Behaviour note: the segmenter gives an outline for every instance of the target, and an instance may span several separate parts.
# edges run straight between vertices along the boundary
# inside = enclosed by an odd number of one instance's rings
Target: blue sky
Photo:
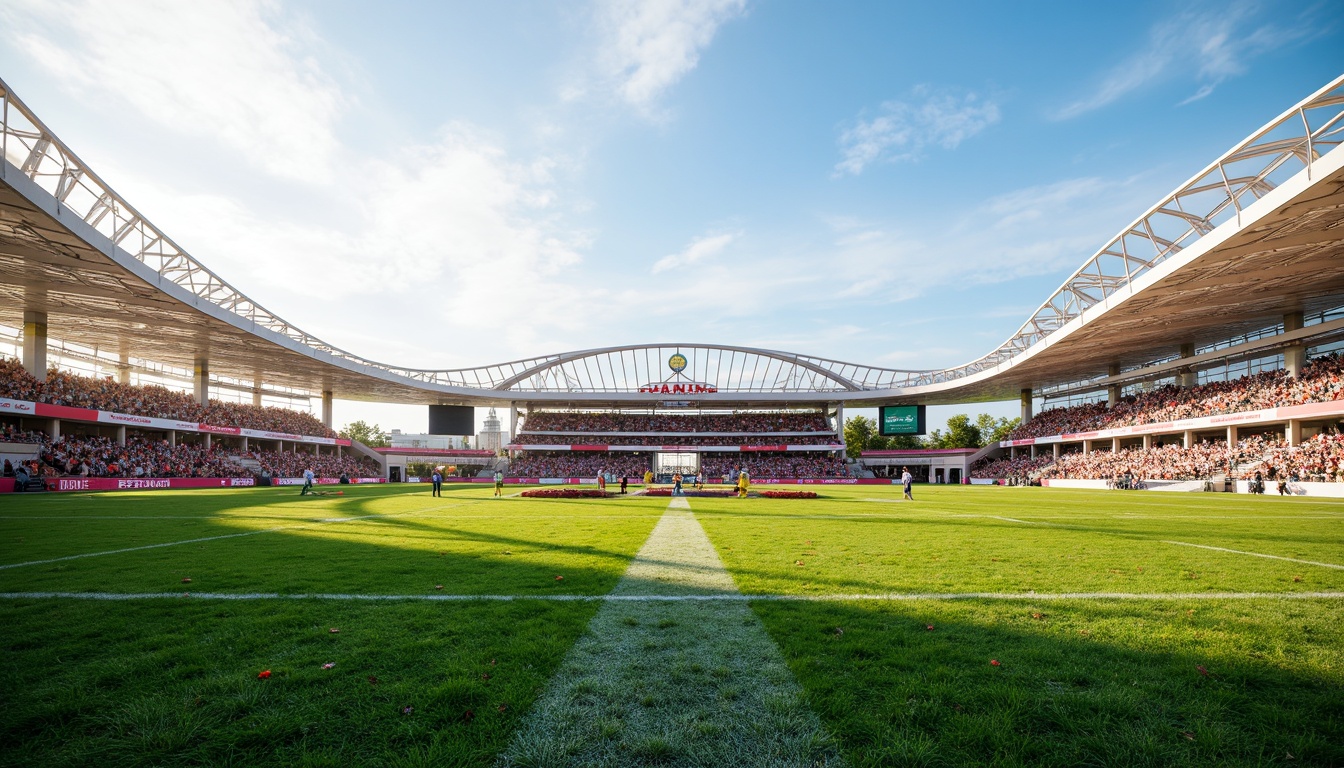
[[[1344,8],[1332,2],[943,4],[754,2],[393,3],[317,2],[115,3],[84,0],[6,0],[0,4],[0,74],[95,170],[196,257],[280,316],[358,355],[409,366],[458,367],[585,347],[667,341],[739,343],[903,368],[943,367],[972,360],[1002,342],[1087,257],[1152,204],[1251,132],[1344,71]],[[364,417],[412,431],[423,427],[423,410],[340,403],[337,422]]]

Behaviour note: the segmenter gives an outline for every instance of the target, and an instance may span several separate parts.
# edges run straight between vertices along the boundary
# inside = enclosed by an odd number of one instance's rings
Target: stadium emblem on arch
[[[669,368],[676,373],[680,373],[685,370],[688,364],[687,358],[679,352],[671,356],[668,360]]]

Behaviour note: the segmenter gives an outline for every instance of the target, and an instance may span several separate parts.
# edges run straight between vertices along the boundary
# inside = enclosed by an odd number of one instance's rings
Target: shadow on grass
[[[1006,765],[1344,765],[1344,679],[1336,658],[1344,640],[1337,619],[1337,601],[1206,603],[1189,606],[1175,600],[1132,602],[1029,602],[801,603],[753,602],[813,705],[853,766],[1001,764]]]
[[[0,765],[490,765],[600,605],[596,599],[570,602],[516,601],[204,600],[174,597],[117,602],[82,600],[5,600],[0,608]],[[0,591],[289,593],[442,594],[436,590],[488,594],[606,594],[655,524],[656,515],[636,515],[575,530],[564,522],[566,507],[554,507],[558,521],[510,522],[508,502],[500,502],[498,517],[482,519],[483,530],[437,526],[397,516],[456,499],[430,499],[427,488],[419,493],[397,489],[355,489],[347,497],[323,497],[308,516],[294,490],[261,489],[244,493],[106,498],[90,503],[90,519],[153,509],[168,517],[184,510],[203,517],[218,534],[239,533],[228,512],[244,508],[293,522],[381,514],[366,521],[324,526],[320,537],[273,532],[0,571]],[[66,549],[88,552],[78,521],[63,521],[72,533]],[[174,532],[149,520],[125,520],[157,536]],[[26,507],[56,506],[35,498]],[[410,495],[400,506],[380,502]]]

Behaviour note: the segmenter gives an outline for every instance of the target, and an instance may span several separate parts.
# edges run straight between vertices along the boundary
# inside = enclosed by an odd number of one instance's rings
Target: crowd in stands
[[[527,414],[520,432],[574,432],[589,433],[622,432],[653,433],[688,432],[772,433],[777,432],[835,432],[821,412],[797,412],[717,414],[635,414],[559,412],[542,411]]]
[[[753,446],[786,444],[801,445],[838,445],[838,439],[834,434],[780,435],[743,435],[723,436],[681,435],[619,436],[566,435],[523,433],[514,440],[514,444],[527,445],[585,444],[628,445],[677,446],[746,445]]]
[[[1080,452],[1064,453],[1057,460],[1050,452],[1033,459],[1026,455],[1013,458],[986,459],[976,462],[971,468],[971,477],[990,479],[1014,478],[1020,481],[1037,478],[1054,479],[1114,479],[1127,476],[1140,480],[1195,480],[1235,474],[1239,467],[1254,465],[1269,452],[1287,444],[1274,436],[1250,435],[1240,440],[1231,451],[1222,440],[1204,441],[1188,449],[1178,444],[1158,445],[1145,449],[1138,446],[1118,451],[1096,450],[1086,454]],[[1309,466],[1325,468],[1330,466],[1326,460],[1316,462],[1313,455]],[[1344,444],[1340,444],[1339,456],[1344,457]]]
[[[1265,452],[1263,465],[1249,467],[1240,474],[1243,479],[1251,479],[1258,470],[1270,480],[1281,480],[1319,482],[1344,482],[1344,435],[1334,432],[1326,432],[1304,441],[1298,447],[1290,447],[1286,441],[1277,441]]]
[[[1176,444],[1145,449],[1138,447],[1116,451],[1093,451],[1087,454],[1079,452],[1065,454],[1041,471],[1041,477],[1051,479],[1114,479],[1128,475],[1141,480],[1201,480],[1232,472],[1236,464],[1235,455],[1229,451],[1225,441],[1211,441],[1200,443],[1189,448]]]
[[[599,471],[605,471],[615,477],[641,478],[651,467],[651,454],[642,452],[601,453],[597,452],[560,452],[530,451],[511,461],[508,475],[512,477],[560,478],[565,477],[596,477]]]
[[[202,406],[188,393],[171,390],[161,386],[124,384],[108,379],[83,376],[51,368],[46,382],[40,382],[28,373],[17,359],[0,358],[0,397],[149,417],[172,419],[222,426],[238,427],[300,435],[334,437],[335,433],[310,414],[288,409],[212,400],[208,406]]]
[[[844,459],[827,454],[799,453],[759,453],[716,456],[711,454],[704,454],[701,459],[701,471],[706,477],[715,478],[736,475],[735,470],[745,469],[752,478],[817,478],[850,476]]]
[[[337,478],[344,474],[351,478],[360,477],[382,477],[382,471],[375,463],[364,457],[357,457],[346,454],[339,457],[332,454],[315,455],[309,452],[298,453],[254,450],[245,454],[258,461],[262,471],[275,477],[301,477],[305,470],[312,469],[317,477],[326,478]]]
[[[1123,398],[1112,407],[1099,403],[1052,409],[1040,413],[1014,430],[1008,439],[1021,439],[1090,431],[1318,402],[1324,402],[1344,398],[1344,356],[1330,355],[1314,359],[1302,369],[1300,377],[1294,378],[1283,370],[1262,372],[1233,380],[1212,382],[1192,387],[1165,386],[1137,395]]]
[[[1054,461],[1053,454],[1049,453],[1040,454],[1035,458],[1031,458],[1029,454],[1025,453],[1015,458],[982,459],[972,464],[969,471],[971,478],[980,479],[999,479],[1010,478],[1025,479],[1042,469]]]
[[[165,440],[154,440],[136,437],[128,438],[125,445],[120,445],[112,438],[93,436],[65,436],[53,442],[44,435],[40,445],[36,476],[46,477],[70,476],[89,477],[140,478],[207,477],[245,477],[250,474],[241,466],[231,461],[223,451],[207,449],[203,446],[183,443],[173,446]]]
[[[129,436],[123,446],[110,437],[69,435],[53,440],[43,433],[23,433],[34,438],[25,442],[38,443],[38,457],[29,469],[34,477],[58,477],[63,476],[129,478],[219,477],[249,477],[253,473],[233,459],[233,451],[216,443],[209,449],[202,444],[180,441],[174,446],[168,440]],[[247,454],[259,462],[263,472],[282,477],[299,477],[305,469],[312,468],[319,477],[339,477],[343,472],[352,477],[381,477],[381,470],[374,462],[362,457],[284,453],[269,451],[254,451]],[[9,461],[4,474],[12,477],[14,468]]]
[[[43,433],[36,431],[29,431],[21,430],[16,426],[8,424],[0,424],[0,443],[41,443],[45,437]]]

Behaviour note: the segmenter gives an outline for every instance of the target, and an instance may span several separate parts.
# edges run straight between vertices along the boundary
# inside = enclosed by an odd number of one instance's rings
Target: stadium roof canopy
[[[207,358],[211,373],[233,379],[315,392],[330,391],[338,398],[413,403],[500,404],[510,402],[621,404],[688,398],[703,404],[841,402],[858,405],[901,402],[945,403],[1014,398],[1022,391],[1089,381],[1272,326],[1292,312],[1316,313],[1344,304],[1344,90],[1343,76],[1297,104],[1204,168],[1100,248],[1003,344],[974,362],[943,370],[898,370],[785,352],[707,344],[660,344],[568,352],[460,370],[419,370],[375,362],[333,347],[252,301],[196,260],[116,193],[67,147],[0,81],[4,162],[0,164],[0,324],[22,326],[25,311],[46,313],[50,339],[186,369]],[[1320,323],[1253,346],[1256,351],[1344,336],[1344,320]],[[678,353],[686,359],[683,371],[671,371],[667,362]]]

